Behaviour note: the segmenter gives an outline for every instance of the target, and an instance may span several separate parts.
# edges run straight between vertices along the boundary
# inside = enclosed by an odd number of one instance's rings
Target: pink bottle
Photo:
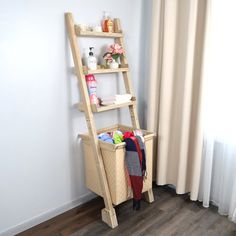
[[[88,91],[90,99],[91,104],[95,104],[98,105],[99,103],[98,104],[98,99],[96,94],[97,88],[97,82],[93,74],[87,74],[89,75],[85,75]]]

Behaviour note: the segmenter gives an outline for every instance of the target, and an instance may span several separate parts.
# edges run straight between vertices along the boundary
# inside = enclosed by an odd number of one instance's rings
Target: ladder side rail
[[[132,124],[134,127],[140,129],[140,127],[137,112],[137,104],[135,103],[131,106],[129,106],[129,108]],[[134,93],[133,88],[131,82],[131,76],[129,71],[125,72],[122,72],[124,80],[126,91],[128,93],[132,94],[133,97],[134,95]],[[154,200],[153,192],[152,189],[149,189],[148,191],[144,193],[144,196],[147,202],[153,202]],[[115,32],[122,32],[121,29],[121,27],[120,20],[116,18],[114,21]],[[121,37],[115,39],[115,41],[121,45],[124,49],[124,38],[119,38]],[[121,63],[124,64],[128,64],[127,59],[125,54],[122,58],[121,56]]]
[[[82,59],[81,61],[79,46],[78,48],[77,38],[75,33],[74,22],[73,18],[72,13],[65,13],[66,21],[71,47],[73,58],[76,73],[79,85],[81,96],[82,94],[82,99],[84,106],[84,110],[86,118],[86,121],[90,137],[95,158],[96,163],[98,170],[102,193],[105,205],[105,209],[102,212],[103,220],[109,225],[113,228],[118,225],[115,210],[113,207],[110,193],[107,179],[104,166],[101,152],[98,141],[96,129],[93,114],[91,110],[90,102],[87,90],[87,87],[84,73],[83,72]]]
[[[131,106],[129,106],[130,115],[131,119],[132,125],[134,128],[140,129],[140,126],[137,111],[137,104],[135,103]],[[131,81],[131,76],[129,71],[125,72],[122,72],[123,77],[125,86],[126,92],[131,94],[131,95],[135,97]],[[114,26],[115,32],[122,32],[120,21],[118,18],[115,18],[114,21]],[[124,41],[123,37],[117,37],[116,39],[115,37],[115,42],[119,44],[125,49],[124,45]],[[123,65],[128,64],[128,62],[125,54],[124,52],[124,56],[121,57],[121,64]]]

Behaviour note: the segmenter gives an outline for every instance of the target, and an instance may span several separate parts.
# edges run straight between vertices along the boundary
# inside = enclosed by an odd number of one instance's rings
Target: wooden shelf
[[[122,67],[114,70],[110,69],[99,68],[94,71],[88,70],[84,71],[80,50],[78,43],[78,37],[100,37],[118,44],[124,49],[124,39],[120,22],[118,18],[113,19],[115,33],[98,32],[88,31],[81,31],[79,25],[75,25],[72,13],[65,13],[68,34],[71,46],[75,69],[81,96],[83,103],[76,104],[80,110],[84,112],[88,127],[90,147],[85,153],[87,156],[92,158],[89,164],[92,168],[88,175],[95,176],[96,181],[99,181],[99,187],[96,182],[86,185],[94,192],[102,195],[105,207],[102,211],[102,219],[106,224],[112,228],[118,227],[118,224],[114,205],[117,205],[111,194],[113,190],[109,184],[109,176],[107,175],[103,160],[103,153],[101,149],[101,145],[107,145],[109,144],[98,140],[96,127],[94,119],[93,112],[103,112],[124,107],[128,107],[132,124],[132,129],[139,129],[140,127],[139,123],[135,97],[134,97],[129,101],[124,103],[98,107],[94,103],[91,106],[85,79],[85,72],[96,74],[107,73],[112,73],[123,72],[121,74],[124,80],[125,88],[125,93],[134,95],[133,88],[131,84],[130,73],[126,72],[129,68],[127,58],[125,53],[120,59]],[[154,201],[151,183],[149,187],[144,195],[146,199],[150,203]],[[116,145],[110,144],[108,145],[117,147],[119,144]],[[124,196],[124,201],[127,196]],[[152,159],[151,155],[149,159]]]
[[[77,36],[84,37],[96,37],[113,38],[122,38],[123,36],[124,35],[120,32],[121,33],[114,33],[102,32],[86,31],[81,31],[79,26],[77,25],[75,25],[75,32]]]
[[[117,104],[114,104],[106,106],[102,106],[98,107],[94,104],[91,104],[91,106],[92,112],[99,113],[97,112],[102,112],[115,109],[131,106],[137,103],[135,102],[137,101],[132,101],[132,100],[129,102]],[[84,106],[82,102],[81,102],[79,103],[78,104],[78,108],[80,111],[84,111]]]
[[[83,66],[84,75],[85,74],[99,74],[114,73],[125,72],[129,71],[129,69],[128,65],[125,65],[125,66],[115,69],[103,68],[99,68],[96,70],[88,70],[86,66]]]

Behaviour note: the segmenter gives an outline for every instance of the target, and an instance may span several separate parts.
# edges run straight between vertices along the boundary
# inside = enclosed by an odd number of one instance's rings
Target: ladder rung
[[[111,38],[121,38],[123,37],[123,33],[120,32],[116,33],[102,32],[86,31],[81,31],[79,26],[77,25],[75,25],[75,32],[77,36],[84,37],[103,37],[108,38],[106,37]]]
[[[92,112],[99,113],[97,112],[102,112],[110,110],[117,109],[125,107],[131,106],[136,104],[136,101],[131,101],[129,102],[117,104],[114,104],[106,106],[102,106],[98,107],[94,104],[91,104],[91,106]],[[78,108],[80,111],[84,111],[84,106],[82,102],[81,102],[79,103],[78,104]]]
[[[84,74],[99,74],[114,73],[125,72],[129,71],[129,69],[128,65],[125,65],[121,67],[116,69],[103,68],[99,68],[96,70],[88,70],[86,66],[83,67]]]

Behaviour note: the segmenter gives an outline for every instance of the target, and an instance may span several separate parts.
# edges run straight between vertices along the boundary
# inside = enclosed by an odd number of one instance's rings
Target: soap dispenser
[[[94,47],[89,47],[89,55],[87,59],[87,66],[89,70],[96,70],[97,68],[97,60],[95,56],[94,55],[93,51]]]
[[[114,29],[113,31],[113,22],[110,17],[109,14],[105,11],[104,10],[104,15],[102,23],[102,28],[103,32],[106,32],[113,33]]]

